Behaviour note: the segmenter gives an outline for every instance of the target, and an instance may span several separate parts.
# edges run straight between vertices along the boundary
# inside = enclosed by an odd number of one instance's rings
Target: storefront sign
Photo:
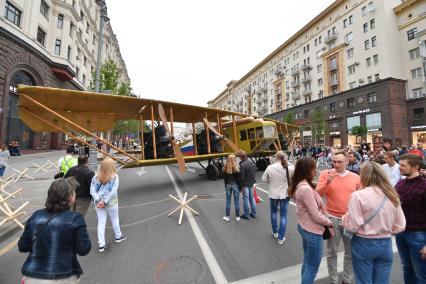
[[[367,130],[369,132],[381,131],[383,129],[381,128],[372,128]]]
[[[370,109],[363,109],[365,110],[361,110],[353,112],[353,114],[358,114],[370,112]]]
[[[340,135],[340,132],[338,131],[334,132],[330,132],[330,135]]]
[[[426,125],[421,125],[417,126],[411,126],[411,129],[421,129],[426,128]]]

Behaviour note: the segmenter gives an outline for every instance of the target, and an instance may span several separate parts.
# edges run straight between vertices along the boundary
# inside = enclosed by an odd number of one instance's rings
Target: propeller
[[[186,171],[185,161],[182,153],[179,146],[177,144],[175,138],[168,125],[168,122],[165,114],[164,109],[161,103],[159,103],[158,106],[159,115],[163,124],[166,129],[168,133],[171,145],[172,145],[173,151],[178,163],[180,172],[182,173]]]
[[[210,123],[206,118],[203,118],[203,120],[207,127],[214,133],[223,139],[227,144],[234,152],[238,152],[239,148],[229,139],[227,138],[223,135],[218,132]]]

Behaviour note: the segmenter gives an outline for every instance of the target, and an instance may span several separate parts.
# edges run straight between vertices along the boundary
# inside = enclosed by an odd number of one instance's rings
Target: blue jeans
[[[230,216],[231,197],[233,193],[234,198],[235,212],[237,217],[238,215],[239,217],[239,190],[238,185],[232,184],[226,184],[225,188],[226,192],[226,216]]]
[[[0,177],[3,177],[5,170],[6,167],[4,166],[0,166]]]
[[[298,224],[298,230],[302,238],[303,251],[304,253],[301,273],[302,277],[301,284],[312,284],[318,272],[319,266],[320,265],[323,252],[323,240],[322,235],[311,233],[305,230]]]
[[[390,274],[392,267],[393,258],[392,243],[391,238],[381,238],[375,239],[363,238],[355,235],[352,240],[352,260],[355,278],[357,284],[389,283],[390,283]]]
[[[273,233],[277,233],[277,229],[278,231],[278,235],[278,239],[282,240],[284,237],[286,232],[287,216],[287,210],[289,202],[289,198],[283,199],[274,199],[270,198],[270,205],[271,219],[272,231]],[[277,209],[279,203],[280,209],[280,222],[279,231],[277,227]]]
[[[406,231],[396,235],[396,242],[398,250],[401,260],[403,271],[405,284],[422,284],[426,283],[426,260],[421,259],[420,251],[426,244],[426,231],[413,231],[415,232]]]
[[[243,187],[243,192],[244,210],[244,215],[246,218],[250,214],[249,207],[249,201],[250,203],[251,209],[251,213],[252,215],[256,215],[256,204],[253,193],[253,187]]]

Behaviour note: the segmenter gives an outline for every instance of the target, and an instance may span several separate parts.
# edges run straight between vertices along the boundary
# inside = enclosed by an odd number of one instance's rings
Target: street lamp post
[[[96,4],[100,7],[100,22],[99,27],[98,44],[98,48],[96,66],[95,88],[95,92],[100,93],[100,69],[102,58],[103,39],[104,27],[105,22],[109,21],[109,18],[107,16],[107,9],[105,0],[95,0]],[[89,166],[93,171],[97,171],[97,151],[91,147],[89,157]],[[92,146],[96,147],[96,142],[93,137],[91,142]]]

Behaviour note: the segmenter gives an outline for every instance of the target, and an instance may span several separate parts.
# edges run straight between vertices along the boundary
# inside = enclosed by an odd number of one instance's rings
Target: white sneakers
[[[278,233],[275,233],[271,232],[271,234],[272,234],[274,238],[278,238]]]
[[[282,239],[278,239],[278,244],[281,245],[285,242],[285,237],[281,240]]]
[[[223,219],[224,221],[229,222],[230,220],[231,219],[227,216],[224,216]]]
[[[237,216],[236,219],[237,223],[238,222],[241,220],[240,216]]]
[[[224,216],[223,219],[224,221],[229,222],[230,221],[230,217],[228,216]],[[238,223],[241,219],[238,215],[235,220],[236,220]]]

